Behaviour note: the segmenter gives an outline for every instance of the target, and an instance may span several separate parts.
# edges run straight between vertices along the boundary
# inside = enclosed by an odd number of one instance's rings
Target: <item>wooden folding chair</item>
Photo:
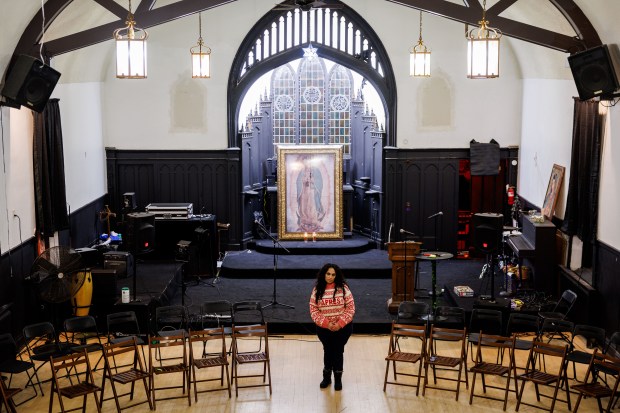
[[[269,393],[272,394],[270,363],[268,340],[267,323],[260,325],[233,326],[233,355],[232,359],[233,365],[233,378],[235,385],[236,395],[237,397],[239,388],[260,387],[264,386],[269,388]],[[263,374],[251,374],[239,375],[238,370],[240,365],[263,363]],[[259,340],[260,350],[250,352],[244,351],[244,345],[249,341],[254,341],[257,337]],[[239,385],[239,379],[253,378],[261,376],[263,380],[261,384],[253,384]]]
[[[146,368],[142,353],[138,348],[137,337],[131,337],[130,342],[110,343],[105,346],[103,352],[105,365],[102,382],[101,399],[102,406],[105,401],[114,399],[118,413],[126,409],[148,402],[150,409],[154,409],[150,397],[150,392],[148,382],[149,374]],[[134,400],[135,384],[142,380],[146,399],[120,407],[120,398],[128,396],[130,401]],[[109,381],[113,393],[113,397],[106,399],[104,395],[105,391],[106,381]],[[127,385],[131,385],[129,390],[124,393],[119,393],[116,385]],[[129,364],[125,363],[121,364],[119,360],[128,358],[133,361]]]
[[[593,354],[583,383],[571,386],[571,390],[579,393],[573,412],[577,412],[583,396],[588,397],[596,398],[600,413],[605,412],[609,413],[613,407],[615,398],[618,397],[618,392],[620,381],[620,359],[601,353],[596,348]],[[601,402],[601,398],[609,398],[607,405],[604,409]],[[608,381],[604,383],[600,375],[605,373]],[[613,376],[613,380],[608,379]]]
[[[153,408],[156,409],[156,400],[165,400],[187,398],[188,404],[191,407],[190,374],[190,369],[186,343],[187,333],[183,333],[179,335],[161,336],[149,336],[149,384]],[[180,385],[163,385],[158,387],[156,384],[156,377],[170,374],[181,375],[182,380]],[[171,395],[167,392],[165,396],[157,398],[157,392],[171,390],[174,389],[182,389],[182,395]]]
[[[554,409],[556,401],[562,401],[567,403],[569,411],[571,409],[570,396],[567,382],[565,360],[567,352],[567,346],[560,346],[535,340],[529,353],[528,359],[524,373],[518,376],[518,380],[521,380],[521,386],[517,398],[516,412],[522,404],[540,409],[547,410],[552,413]],[[534,384],[536,394],[537,404],[531,404],[527,403],[522,400],[526,383]],[[555,373],[548,372],[546,364],[544,370],[535,368],[540,357],[549,357],[551,361],[547,364],[557,363],[557,369]],[[558,399],[558,393],[563,383],[566,387],[566,400]],[[553,395],[544,394],[540,392],[540,386],[545,386],[553,388]],[[549,408],[543,407],[540,403],[542,397],[552,400]]]
[[[189,341],[191,374],[190,381],[194,387],[195,401],[198,402],[198,393],[227,390],[230,399],[231,391],[229,369],[229,364],[227,354],[224,327],[220,327],[212,329],[199,331],[190,331],[188,341]],[[199,371],[205,369],[219,367],[220,371],[219,377],[198,377]],[[198,383],[212,382],[213,381],[220,381],[220,387],[216,388],[211,388],[198,390]],[[194,345],[200,344],[201,349],[194,349]],[[226,378],[226,387],[224,387],[224,375]],[[210,344],[215,344],[215,348],[211,349]],[[197,358],[195,354],[199,355]]]
[[[87,396],[91,394],[94,396],[97,411],[101,413],[100,402],[97,392],[101,392],[101,387],[95,384],[89,359],[87,352],[85,350],[80,353],[74,353],[63,356],[55,357],[51,357],[50,361],[52,373],[52,385],[50,394],[49,413],[51,413],[53,408],[54,394],[58,395],[61,412],[65,412],[79,410],[79,407],[66,409],[63,398],[73,399],[78,398],[82,398],[82,404],[81,409],[83,413],[87,412]]]
[[[475,363],[470,370],[473,373],[469,404],[472,404],[474,396],[494,400],[503,401],[503,410],[506,410],[511,379],[514,379],[514,391],[516,396],[518,391],[516,375],[515,350],[515,338],[502,336],[485,334],[480,332],[478,340]],[[504,388],[486,382],[486,376],[505,377],[506,381]],[[495,362],[487,361],[492,357],[488,354],[490,349],[495,349],[503,355],[499,363],[494,353]],[[480,373],[483,390],[483,394],[475,394],[476,382],[476,377]],[[503,399],[487,394],[487,389],[503,390]],[[508,359],[507,366],[504,362],[504,356],[507,352]]]
[[[413,325],[393,323],[391,332],[388,356],[385,358],[386,362],[386,369],[383,390],[385,393],[387,384],[414,387],[416,388],[416,396],[419,395],[420,382],[423,377],[422,370],[426,353],[426,325]],[[397,363],[407,363],[413,366],[418,363],[417,374],[401,372],[397,372]],[[401,382],[397,381],[398,375],[412,377],[417,377],[416,384]],[[388,381],[389,371],[390,364],[393,366],[393,381]],[[420,342],[415,349],[414,344],[410,342],[418,340],[407,340],[410,339],[419,339]],[[405,351],[409,349],[413,351]]]
[[[3,379],[0,378],[0,396],[2,399],[2,405],[6,408],[7,412],[15,413],[17,412],[15,403],[12,398],[17,394],[23,390],[20,388],[10,388],[6,386]]]
[[[465,381],[466,388],[468,388],[466,342],[466,329],[449,329],[432,326],[425,363],[425,372],[423,392],[424,397],[427,388],[449,391],[454,391],[458,400],[461,382]],[[458,357],[450,356],[442,344],[444,342],[460,343],[459,353]],[[455,389],[437,386],[437,379],[449,381],[454,381],[457,383]],[[428,371],[429,367],[432,369],[433,381],[433,385],[429,385],[429,375]],[[442,371],[447,374],[440,376],[437,375],[437,371]],[[450,373],[457,374],[456,378],[449,376]]]

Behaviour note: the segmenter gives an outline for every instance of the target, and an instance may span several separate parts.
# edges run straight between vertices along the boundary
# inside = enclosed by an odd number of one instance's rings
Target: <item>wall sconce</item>
[[[148,34],[145,30],[135,26],[136,23],[131,8],[131,0],[129,0],[129,11],[126,23],[126,27],[120,28],[114,31],[113,36],[116,42],[116,78],[143,79],[147,77],[147,42]]]
[[[483,13],[479,28],[475,28],[468,32],[466,36],[468,40],[468,65],[467,78],[476,79],[494,78],[499,77],[499,55],[500,39],[502,35],[500,31],[494,28],[488,27],[489,22],[486,19],[486,0],[483,0]]]

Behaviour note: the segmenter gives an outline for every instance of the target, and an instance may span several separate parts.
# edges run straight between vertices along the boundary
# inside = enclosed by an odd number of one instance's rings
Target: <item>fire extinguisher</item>
[[[512,206],[514,204],[515,194],[515,188],[511,186],[509,186],[507,190],[507,199],[508,205]]]

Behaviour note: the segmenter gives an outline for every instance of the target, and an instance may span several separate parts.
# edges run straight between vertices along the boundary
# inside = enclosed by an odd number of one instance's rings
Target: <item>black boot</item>
[[[343,371],[334,371],[334,388],[337,392],[338,391],[342,390],[342,382],[341,380]]]
[[[323,379],[320,384],[320,388],[323,389],[328,387],[331,383],[331,373],[332,373],[331,369],[323,369]]]

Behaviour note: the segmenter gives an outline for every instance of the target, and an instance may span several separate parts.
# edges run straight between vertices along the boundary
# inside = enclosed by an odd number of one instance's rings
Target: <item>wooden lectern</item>
[[[392,264],[392,296],[388,301],[388,311],[393,314],[397,313],[400,303],[405,300],[410,301],[414,301],[415,281],[415,267],[416,255],[419,254],[422,243],[413,241],[404,241],[402,242],[391,242],[386,244],[388,248],[388,256]]]

